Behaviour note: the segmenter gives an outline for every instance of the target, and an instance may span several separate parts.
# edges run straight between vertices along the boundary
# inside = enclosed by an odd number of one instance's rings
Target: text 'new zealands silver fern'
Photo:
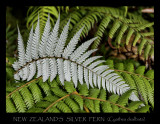
[[[108,66],[106,65],[97,66],[101,63],[106,62],[103,60],[96,60],[103,56],[99,56],[89,57],[89,56],[98,49],[94,49],[86,51],[88,48],[96,38],[91,39],[83,43],[76,49],[76,43],[77,45],[81,33],[84,27],[77,32],[65,48],[65,43],[67,39],[68,32],[70,21],[68,21],[61,34],[58,38],[58,34],[60,19],[60,14],[57,21],[52,31],[51,30],[50,22],[50,18],[48,14],[48,19],[45,26],[43,34],[40,40],[40,31],[39,16],[38,19],[37,25],[34,33],[33,29],[33,25],[30,32],[29,37],[27,44],[26,51],[25,50],[22,37],[18,27],[18,61],[14,62],[13,67],[15,71],[14,78],[16,80],[20,80],[20,79],[29,81],[33,78],[36,73],[36,78],[42,76],[44,82],[49,78],[51,82],[58,74],[62,85],[64,85],[64,81],[73,81],[76,88],[79,80],[80,84],[86,83],[89,89],[89,86],[107,89],[110,92],[121,95],[125,92],[131,88],[121,79],[119,75],[110,70]],[[134,101],[139,101],[138,97],[133,92],[130,99]]]

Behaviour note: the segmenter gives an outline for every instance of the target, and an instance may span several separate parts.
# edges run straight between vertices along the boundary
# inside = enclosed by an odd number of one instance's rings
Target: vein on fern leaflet
[[[19,61],[14,61],[13,67],[16,72],[14,75],[14,80],[20,80],[20,79],[29,81],[33,78],[38,70],[37,78],[42,76],[44,82],[50,78],[51,82],[58,74],[60,79],[61,84],[64,85],[64,81],[73,81],[75,88],[77,87],[78,81],[82,84],[85,82],[89,89],[89,86],[94,87],[98,86],[99,90],[101,88],[107,89],[110,92],[112,92],[116,94],[121,95],[130,89],[129,85],[124,82],[117,74],[110,70],[107,65],[98,65],[106,61],[102,60],[97,60],[101,56],[92,57],[88,57],[98,49],[94,49],[87,51],[88,47],[98,38],[96,37],[91,39],[83,43],[77,48],[76,47],[79,38],[81,33],[84,28],[84,26],[76,33],[65,48],[65,43],[67,39],[68,32],[70,21],[70,19],[63,29],[63,31],[58,39],[58,33],[60,21],[60,14],[55,25],[52,31],[50,32],[51,26],[50,28],[50,23],[49,19],[50,15],[48,13],[48,18],[41,40],[40,37],[40,28],[39,15],[38,20],[35,31],[34,33],[32,27],[29,38],[27,43],[26,54],[25,52],[22,37],[18,27],[18,57]],[[133,92],[130,99],[134,101],[139,101],[139,99]]]

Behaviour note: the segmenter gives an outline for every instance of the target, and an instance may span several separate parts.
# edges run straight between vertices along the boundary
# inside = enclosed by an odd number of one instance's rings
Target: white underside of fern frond
[[[88,88],[91,87],[95,87],[107,89],[110,92],[121,95],[125,92],[130,89],[129,85],[122,80],[118,74],[114,73],[114,70],[110,70],[107,65],[99,65],[106,61],[104,60],[97,60],[103,56],[99,56],[89,57],[92,53],[96,51],[97,49],[87,51],[88,48],[93,42],[96,38],[93,38],[83,43],[77,48],[76,47],[79,38],[82,31],[84,27],[78,31],[65,48],[65,43],[67,39],[68,32],[70,19],[67,24],[64,28],[59,38],[58,39],[58,34],[60,17],[59,17],[52,31],[50,33],[50,28],[49,19],[48,19],[41,39],[40,40],[39,22],[38,18],[37,26],[34,33],[32,27],[27,45],[26,52],[24,52],[23,43],[19,30],[18,37],[18,41],[19,61],[13,64],[13,68],[17,71],[13,77],[17,80],[21,80],[19,79],[30,81],[37,73],[37,78],[42,76],[43,82],[47,81],[50,77],[50,81],[53,81],[57,75],[59,75],[59,79],[62,85],[64,85],[64,81],[73,81],[75,87],[77,87],[79,81],[80,84],[86,83]],[[132,100],[138,101],[138,98],[133,93],[130,98]]]
[[[56,76],[57,74],[57,66],[56,59],[54,58],[50,58],[49,60],[50,74],[50,81],[51,83]]]
[[[40,77],[42,74],[42,60],[37,60],[36,64],[37,62],[36,66],[37,64],[37,77],[36,78]]]

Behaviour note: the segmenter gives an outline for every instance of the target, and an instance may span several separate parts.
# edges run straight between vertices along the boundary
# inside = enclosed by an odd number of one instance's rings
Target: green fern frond
[[[114,64],[113,60],[108,59],[107,61],[106,59],[106,64],[112,69],[114,69]]]
[[[138,89],[138,90],[142,96],[139,96],[143,98],[140,98],[144,100],[142,101],[146,102],[144,103],[148,105],[147,95],[145,85],[142,79],[140,78],[136,75],[132,75],[132,76],[135,81],[136,85]]]
[[[51,89],[55,95],[59,97],[63,97],[63,96],[67,95],[67,93],[58,87],[53,87],[55,88],[51,88]]]
[[[136,111],[138,113],[147,113],[150,107],[151,106],[147,105],[141,108]]]
[[[79,90],[79,94],[86,96],[87,96],[89,92],[86,84],[82,84],[82,86],[80,83],[78,88]]]
[[[9,113],[16,113],[17,111],[13,103],[10,98],[7,98],[6,101],[6,112]]]
[[[138,31],[143,30],[146,28],[150,27],[154,25],[154,22],[150,23],[143,24],[136,29],[140,30]]]
[[[8,108],[6,108],[8,112],[22,112],[33,113],[40,112],[56,113],[62,112],[66,113],[75,112],[75,113],[83,111],[83,106],[87,107],[90,111],[94,113],[105,112],[117,112],[115,113],[122,112],[128,112],[135,111],[139,110],[139,106],[140,106],[142,102],[138,103],[133,108],[133,103],[130,105],[127,104],[130,96],[132,92],[132,90],[130,90],[125,93],[121,96],[113,94],[107,98],[107,94],[106,90],[102,89],[101,90],[94,88],[96,89],[90,89],[88,95],[85,93],[86,96],[82,96],[84,95],[78,93],[76,90],[72,90],[73,91],[71,94],[71,90],[69,90],[68,90],[70,94],[67,94],[66,91],[69,88],[65,89],[60,89],[61,85],[56,87],[48,87],[50,88],[50,92],[52,92],[56,95],[49,95],[45,94],[45,97],[41,98],[41,100],[37,102],[33,102],[33,106],[27,107],[27,102],[26,104],[25,99],[22,99],[22,96],[17,98],[15,97],[19,92],[17,91],[13,93],[12,92],[11,98],[14,100],[12,101],[8,96],[7,100],[11,100],[6,102]],[[31,83],[28,87],[24,87],[20,89],[20,92],[25,92],[26,89],[30,89]],[[35,95],[33,93],[31,90],[32,102]],[[72,82],[67,82],[68,84],[66,85],[71,86],[73,86]],[[35,84],[39,82],[39,81],[35,82],[32,83]],[[37,87],[42,87],[38,85],[37,85]],[[15,109],[14,105],[15,103],[16,107]],[[82,86],[84,85],[80,85],[78,86]],[[52,89],[55,88],[54,90]]]
[[[122,112],[131,112],[126,109],[128,108],[129,110],[136,111],[138,110],[138,106],[142,104],[144,102],[135,102],[136,105],[133,110],[133,102],[130,107],[130,104],[128,104],[128,98],[130,97],[132,90],[131,90],[127,92],[121,96],[115,95],[109,96],[108,101],[110,101],[105,103],[104,101],[106,100],[107,92],[103,89],[100,90],[95,88],[96,89],[89,89],[89,92],[86,84],[80,85],[82,84],[78,84],[79,93],[77,92],[79,95],[75,94],[71,94],[77,91],[76,90],[73,85],[73,82],[65,82],[65,84],[63,89],[64,90],[60,89],[61,85],[57,85],[57,80],[58,82],[59,78],[56,78],[56,80],[54,80],[48,84],[56,84],[56,87],[52,85],[47,85],[50,91],[48,92],[52,92],[56,95],[54,96],[45,94],[46,97],[42,98],[39,102],[33,103],[33,105],[29,108],[25,108],[30,110],[24,110],[27,112],[31,111],[32,108],[35,109],[35,106],[39,108],[43,108],[43,111],[49,106],[53,103],[57,101],[57,102],[53,106],[49,108],[47,112],[81,112],[79,111],[84,109],[83,108],[84,104],[90,111],[94,113],[94,112],[98,113],[102,111],[105,112],[117,112],[115,113]],[[132,63],[130,63],[124,66],[123,63],[117,63],[119,64],[115,64],[115,68],[120,69],[122,70],[118,70],[123,72],[119,73],[119,74],[123,76],[126,81],[131,87],[131,89],[134,89],[134,94],[135,92],[136,96],[138,91],[143,98],[140,99],[144,100],[144,95],[146,95],[146,99],[145,104],[148,104],[148,100],[154,109],[153,89],[152,89],[150,84],[146,78],[138,77],[136,74],[140,75],[144,75],[144,73],[145,68],[144,66],[140,66],[139,68],[135,70],[135,74],[134,74],[130,75],[130,73],[134,73],[134,67]],[[46,84],[42,83],[42,84],[39,83],[43,80],[39,79],[39,81],[32,82],[34,83],[32,84],[41,84],[35,86],[40,87],[44,87],[40,85],[46,85],[47,81]],[[144,83],[145,87],[141,88],[142,84],[136,84],[140,82],[138,81],[136,82],[135,80],[140,80]],[[148,71],[145,75],[149,75],[150,75],[151,73],[152,79],[154,74],[153,71]],[[24,88],[28,88],[26,87],[20,89],[20,92],[25,92]],[[40,106],[39,105],[44,102],[45,104],[45,101],[49,101],[43,106],[44,105]],[[107,62],[111,62],[111,64],[113,64],[113,60],[111,60]],[[43,90],[44,89],[40,90],[41,94],[43,94]],[[145,93],[141,90],[144,90],[149,91]],[[31,84],[28,85],[29,90],[32,83]],[[60,107],[59,104],[61,105],[61,103],[64,107]],[[24,103],[25,103],[27,107],[27,104],[24,99]],[[62,101],[64,103],[58,102],[58,101]],[[123,70],[128,70],[128,72]],[[33,93],[31,89],[31,94]],[[34,99],[34,94],[32,96]],[[61,100],[60,99],[63,97],[63,99]],[[131,67],[129,70],[129,66]],[[66,111],[63,109],[67,109]],[[14,91],[14,88],[10,88],[13,89]],[[134,86],[137,85],[139,86]],[[66,93],[68,92],[69,94]],[[84,96],[86,97],[81,97]],[[67,108],[65,107],[68,106]],[[54,108],[56,109],[51,109]]]
[[[106,7],[80,7],[80,10],[84,10],[82,11],[88,10],[93,13],[95,12],[99,13],[99,16],[101,13],[101,18],[97,21],[101,23],[100,24],[96,33],[95,32],[95,36],[99,37],[95,40],[93,46],[92,44],[92,48],[97,48],[107,27],[110,27],[112,24],[112,26],[109,31],[109,38],[111,39],[116,36],[114,35],[117,34],[116,41],[118,44],[118,49],[122,40],[122,38],[126,37],[125,44],[128,45],[132,37],[132,36],[136,35],[136,36],[133,42],[133,46],[135,46],[136,45],[138,40],[141,38],[142,41],[141,42],[145,39],[145,37],[149,35],[151,36],[153,35],[153,31],[152,33],[148,32],[149,33],[148,35],[140,32],[143,30],[145,30],[149,27],[151,27],[155,24],[153,23],[149,23],[146,21],[145,21],[142,23],[141,23],[137,20],[138,21],[131,19],[133,20],[124,18],[122,12],[120,15],[120,9],[118,12],[118,9]],[[81,25],[81,21],[79,21],[75,26],[76,28],[76,25]],[[87,30],[87,27],[82,33],[86,34]],[[89,26],[90,24],[86,22],[82,22]],[[143,42],[141,45],[143,50],[144,45]],[[150,43],[147,39],[147,44],[151,44]],[[141,55],[141,49],[140,47],[139,52]],[[81,36],[85,37],[87,36],[83,35]],[[120,31],[117,33],[116,32],[118,30]],[[80,19],[83,20],[83,19],[84,18]],[[86,20],[88,19],[86,18],[85,18]],[[127,34],[124,33],[127,32]],[[152,45],[151,45],[152,47],[154,46]],[[112,22],[114,23],[109,23]],[[88,30],[90,29],[89,27]],[[95,15],[96,17],[96,14]],[[88,20],[89,22],[89,19]],[[72,35],[71,36],[72,38]]]
[[[37,24],[38,16],[39,13],[40,25],[40,32],[42,33],[45,26],[46,20],[47,22],[48,14],[49,13],[55,17],[56,18],[58,18],[58,12],[55,6],[39,6],[41,7],[35,6],[36,7],[31,6],[28,10],[27,15],[28,19],[27,17],[27,22],[26,24],[27,28],[31,29],[32,25],[33,25],[34,30]],[[50,18],[52,23],[51,23],[53,27],[54,21],[55,23],[54,18],[50,17],[52,18]]]
[[[146,88],[147,97],[149,102],[154,109],[154,92],[148,80],[144,78],[142,78],[145,84]]]
[[[150,70],[146,72],[145,75],[147,77],[151,79],[154,79],[154,70]]]
[[[78,95],[72,94],[70,97],[75,100],[75,103],[76,101],[79,106],[81,111],[82,109],[83,111],[83,106],[84,102],[82,98]]]
[[[72,111],[67,104],[66,104],[62,101],[60,101],[56,106],[59,110],[65,113],[72,113]]]
[[[143,102],[141,101],[134,101],[130,103],[129,102],[128,108],[131,110],[136,111],[138,108]]]
[[[41,101],[37,103],[36,103],[35,107],[42,108],[47,108],[51,103],[52,102],[45,101]]]
[[[49,83],[43,83],[42,79],[40,79],[38,84],[40,85],[46,95],[47,96],[51,94],[50,87],[48,84]]]
[[[124,70],[124,64],[122,63],[116,63],[114,66],[115,69],[120,70]]]
[[[109,32],[109,38],[112,39],[114,35],[120,26],[121,24],[121,23],[118,19],[116,20],[115,20],[112,27]]]
[[[133,63],[127,63],[125,66],[125,70],[129,72],[134,72],[134,67]]]
[[[144,75],[145,70],[145,66],[139,66],[135,71],[135,73],[142,75]]]
[[[58,87],[59,86],[59,82],[58,84],[57,80],[53,80],[51,83],[49,79],[48,82],[48,83],[50,87]]]
[[[44,97],[44,99],[43,100],[51,102],[54,102],[59,99],[59,97],[54,95],[55,96],[52,95],[51,95]]]
[[[84,15],[86,16],[82,18],[79,22],[75,24],[72,30],[69,35],[67,43],[70,41],[70,40],[74,35],[77,31],[78,30],[80,30],[84,25],[84,28],[80,36],[83,37],[81,36],[85,37],[89,34],[88,33],[91,29],[92,28],[94,27],[94,22],[95,24],[97,20],[98,22],[98,18],[101,18],[101,14],[97,12],[91,12],[87,13],[87,15]]]
[[[86,99],[85,102],[86,107],[90,109],[92,112],[96,112],[95,108],[96,109],[97,109],[97,105],[98,103],[92,100],[88,99]],[[98,90],[100,89],[91,89],[90,88],[88,97],[97,98],[97,96],[98,96],[100,91]]]
[[[21,95],[22,95],[23,98],[26,105],[28,109],[32,107],[34,105],[34,101],[31,93],[28,88],[24,87],[19,90]]]
[[[154,57],[154,47],[152,47],[150,51],[149,56]]]
[[[71,108],[74,113],[75,113],[79,112],[80,108],[78,104],[73,100],[69,97],[68,96],[65,100],[64,98],[64,102]]]
[[[74,88],[74,84],[70,82],[65,81],[64,84],[65,90],[69,93],[71,93],[77,90]]]
[[[102,111],[105,113],[112,113],[113,112],[112,109],[111,104],[107,102],[103,102],[102,105]]]
[[[94,36],[97,37],[98,37],[94,42],[92,46],[91,45],[92,49],[93,49],[97,48],[99,44],[101,39],[102,39],[103,34],[107,27],[111,19],[110,16],[106,16],[108,17],[104,17],[101,22],[99,26],[97,31]]]
[[[140,38],[141,38],[141,35],[137,32],[135,35],[135,37],[133,42],[133,46],[135,46]]]
[[[142,40],[139,46],[138,47],[139,54],[141,55],[142,51],[143,48],[147,41],[146,39],[142,39]]]
[[[22,97],[18,91],[16,92],[15,93],[11,95],[11,97],[15,104],[16,108],[19,112],[25,112],[26,111],[26,107],[25,102],[24,102]]]
[[[48,113],[61,113],[61,111],[57,108],[54,106],[52,106],[48,111]]]
[[[42,108],[33,107],[31,108],[30,109],[25,112],[27,113],[41,113],[45,110]]]
[[[121,96],[118,101],[118,104],[124,106],[128,104],[128,100],[132,92],[132,90],[130,90],[128,91]]]
[[[93,113],[95,113],[94,103],[93,100],[87,99],[85,99],[84,102],[85,106]]]
[[[144,56],[147,61],[149,54],[149,53],[151,49],[151,45],[149,44],[148,43],[144,51]]]
[[[135,31],[131,28],[130,28],[126,37],[126,45],[128,45],[131,37],[134,32]]]
[[[112,103],[116,103],[118,101],[119,97],[118,95],[114,94],[110,96],[108,100],[112,102]],[[111,105],[112,107],[112,111],[116,113],[119,113],[119,109],[118,106],[117,106],[113,104]]]
[[[62,19],[60,23],[60,31],[61,33],[64,27],[67,23],[69,19],[71,19],[70,22],[71,20],[71,25],[69,27],[69,31],[71,31],[71,30],[74,26],[75,24],[79,22],[82,17],[82,16],[81,12],[77,11],[72,11],[74,12],[71,12],[67,15],[65,15],[64,19],[62,15]]]
[[[118,49],[121,42],[122,38],[128,27],[128,25],[124,24],[123,24],[119,32],[119,33],[116,38],[116,42],[118,43]]]
[[[104,100],[106,99],[106,94],[107,96],[106,90],[102,89],[101,88],[99,95],[99,97],[97,98]]]
[[[100,101],[96,100],[94,102],[95,111],[96,113],[100,113],[101,112],[100,107]]]
[[[30,90],[33,95],[33,96],[35,103],[36,103],[42,100],[42,93],[40,89],[36,83],[32,83],[28,85],[28,86]]]

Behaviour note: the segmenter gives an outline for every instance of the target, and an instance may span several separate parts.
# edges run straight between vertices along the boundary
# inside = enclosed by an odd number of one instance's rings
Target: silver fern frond
[[[15,72],[14,76],[15,80],[20,80],[20,79],[29,81],[33,78],[36,73],[38,77],[42,76],[44,82],[50,78],[51,82],[58,74],[60,81],[64,86],[64,81],[73,81],[75,87],[77,87],[78,83],[82,84],[85,82],[88,87],[95,87],[107,89],[108,91],[120,95],[130,89],[129,85],[125,83],[117,73],[114,73],[114,70],[110,70],[107,65],[98,65],[105,62],[104,60],[97,60],[103,56],[88,57],[94,52],[98,49],[94,49],[87,51],[88,47],[93,43],[93,41],[97,39],[96,37],[89,40],[83,43],[77,48],[76,47],[82,31],[84,27],[79,30],[73,37],[65,48],[65,45],[67,38],[70,21],[70,19],[64,28],[58,39],[58,33],[60,21],[60,14],[57,21],[52,31],[50,31],[51,27],[50,26],[50,17],[48,14],[48,18],[41,40],[40,38],[39,23],[39,19],[34,33],[32,27],[27,44],[26,53],[24,49],[23,42],[20,32],[18,27],[18,43],[19,61],[14,62],[13,67],[16,72]],[[134,101],[138,101],[139,100],[133,92],[130,99]]]
[[[76,45],[78,42],[78,40],[82,31],[84,27],[82,27],[74,36],[71,40],[67,46],[64,50],[63,55],[64,58],[68,59],[68,55],[69,57],[75,48],[76,46]]]
[[[38,20],[37,25],[35,31],[33,35],[33,41],[31,45],[31,51],[32,59],[38,59],[39,58],[38,51],[40,39],[40,28],[39,21],[39,17],[38,15]]]
[[[51,57],[52,56],[54,56],[54,50],[58,41],[58,33],[60,20],[60,16],[59,16],[53,29],[52,32],[51,32],[47,42],[47,48],[46,49],[47,55]]]
[[[17,24],[18,32],[18,55],[19,61],[18,61],[20,66],[24,66],[22,65],[26,64],[25,57],[25,53],[23,41],[20,31],[18,26]]]
[[[51,26],[50,25],[50,15],[48,15],[48,17],[45,28],[44,29],[44,30],[41,40],[39,47],[38,51],[39,49],[39,53],[40,57],[45,57],[47,55],[46,50],[47,42],[49,35]]]
[[[58,40],[54,53],[55,56],[60,57],[62,56],[60,55],[62,55],[65,44],[67,38],[68,32],[70,22],[70,18],[67,24],[64,28],[61,34],[59,39]]]
[[[29,37],[27,44],[26,52],[25,56],[26,60],[26,62],[30,62],[32,60],[31,53],[31,47],[33,36],[33,24],[30,32]]]

